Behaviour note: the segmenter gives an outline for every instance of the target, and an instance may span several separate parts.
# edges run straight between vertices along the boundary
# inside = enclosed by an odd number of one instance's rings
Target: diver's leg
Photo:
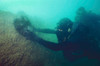
[[[88,56],[88,59],[96,59],[100,61],[100,49],[90,49],[85,51],[85,56]]]
[[[75,55],[75,52],[69,51],[69,50],[62,53],[64,53],[64,57],[69,61],[72,62],[77,60],[83,57],[83,54],[78,55],[77,52]]]
[[[67,44],[68,45],[64,48],[66,49],[63,49],[63,53],[65,58],[69,60],[71,62],[75,61],[83,57],[84,57],[83,54],[83,50],[80,49],[80,46],[77,46],[77,44],[74,44],[71,43]]]

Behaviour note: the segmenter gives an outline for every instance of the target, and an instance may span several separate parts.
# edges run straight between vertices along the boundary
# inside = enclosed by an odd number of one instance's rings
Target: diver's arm
[[[51,49],[52,50],[57,51],[61,50],[61,44],[54,43],[49,41],[44,40],[37,35],[33,32],[27,29],[24,29],[20,30],[16,28],[16,29],[19,33],[20,34],[24,36],[25,38],[26,36],[26,39],[33,41],[35,41],[47,48]]]
[[[32,32],[28,32],[31,33],[26,36],[28,36],[28,40],[29,38],[31,41],[35,41],[47,48],[51,49],[52,50],[57,51],[62,50],[62,44],[58,43],[60,44],[56,43],[55,43],[48,41],[47,41],[41,38]]]
[[[40,32],[46,33],[55,34],[56,32],[56,30],[48,29],[39,29],[35,28],[34,30]]]
[[[59,44],[48,41],[44,40],[40,38],[39,37],[36,41],[40,44],[49,49],[56,51],[62,50],[62,44]]]

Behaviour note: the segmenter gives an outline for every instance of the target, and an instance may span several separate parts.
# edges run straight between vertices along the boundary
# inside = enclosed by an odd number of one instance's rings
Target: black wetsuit
[[[77,25],[76,29],[73,29],[75,30],[71,32],[73,33],[68,34],[68,32],[64,32],[65,33],[64,35],[62,32],[62,36],[61,36],[61,31],[55,31],[46,29],[42,30],[41,29],[38,31],[42,32],[56,34],[58,38],[59,43],[58,44],[56,43],[50,42],[42,39],[35,35],[34,32],[31,31],[27,29],[27,27],[24,28],[26,29],[22,28],[16,28],[21,26],[16,25],[16,22],[26,22],[25,24],[28,22],[24,20],[20,21],[21,20],[15,20],[15,24],[14,22],[15,27],[19,33],[29,39],[29,40],[36,41],[40,44],[46,47],[47,48],[51,49],[52,50],[59,51],[59,50],[63,51],[64,56],[69,60],[72,61],[77,59],[78,58],[82,58],[80,57],[86,56],[90,58],[95,58],[100,60],[100,55],[98,47],[96,44],[94,45],[93,42],[90,41],[90,38],[94,38],[91,36],[89,38],[89,34],[91,34],[91,31],[89,27],[81,24],[81,23]],[[68,40],[62,40],[61,41],[62,37],[63,36],[64,39],[64,37],[68,39]],[[68,38],[69,34],[71,36]],[[31,25],[26,25],[29,26]],[[66,30],[68,30],[67,28]],[[93,47],[95,46],[95,48]],[[37,38],[34,38],[35,37]]]

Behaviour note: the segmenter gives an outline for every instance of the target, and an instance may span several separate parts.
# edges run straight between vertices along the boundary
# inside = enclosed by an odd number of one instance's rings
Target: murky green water
[[[86,8],[88,10],[92,10],[97,13],[99,13],[100,11],[99,5],[100,1],[98,0],[0,0],[0,9],[3,10],[9,11],[15,13],[19,13],[17,12],[23,11],[28,15],[32,17],[35,17],[42,20],[43,25],[48,28],[53,28],[55,27],[57,22],[62,18],[67,17],[74,21],[75,13],[78,8],[82,6]]]
[[[100,0],[0,0],[0,10],[9,11],[15,14],[26,14],[30,20],[33,25],[38,28],[48,28],[53,29],[57,26],[56,25],[59,21],[60,20],[63,18],[67,17],[73,21],[73,23],[75,18],[76,12],[76,10],[80,7],[82,6],[86,8],[86,10],[91,10],[96,13],[99,14],[100,14],[100,9],[99,5],[100,7],[99,3],[100,5]],[[58,41],[56,36],[54,35],[43,34],[43,36],[42,37],[47,40],[54,42],[56,42],[57,44]],[[73,64],[76,64],[76,66],[79,65],[82,65],[83,63],[83,66],[84,66],[84,63],[83,61],[82,64],[80,64],[82,63],[78,64],[78,62],[72,64],[72,66],[74,66]],[[97,62],[93,64],[99,63]],[[92,66],[91,63],[90,65]],[[87,65],[88,66],[88,62]],[[95,66],[94,64],[93,66]],[[86,63],[85,64],[86,66]]]
[[[98,0],[83,0],[85,1],[81,0],[58,0],[60,1],[56,0],[20,0],[22,1],[18,0],[0,0],[0,9],[2,10],[9,11],[16,14],[18,13],[19,14],[23,14],[21,13],[25,14],[24,13],[28,15],[31,21],[36,27],[41,28],[48,28],[53,29],[57,26],[56,25],[59,21],[60,20],[63,18],[67,17],[71,19],[74,23],[75,16],[76,14],[76,10],[80,7],[82,6],[86,8],[86,10],[92,10],[97,13],[99,13],[100,11],[99,5],[100,1]],[[57,42],[57,40],[55,40],[49,39],[52,41]]]

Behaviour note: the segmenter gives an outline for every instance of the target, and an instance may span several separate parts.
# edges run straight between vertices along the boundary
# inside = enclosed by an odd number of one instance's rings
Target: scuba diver
[[[96,59],[100,60],[100,50],[98,45],[99,41],[98,42],[97,39],[99,40],[100,37],[94,35],[95,33],[94,29],[95,29],[94,25],[93,26],[94,22],[98,22],[94,24],[96,25],[99,25],[98,21],[100,20],[96,18],[98,18],[96,14],[95,17],[93,14],[91,17],[91,14],[87,13],[85,9],[82,7],[77,10],[77,12],[76,21],[74,22],[73,23],[70,19],[66,18],[62,19],[58,24],[56,28],[56,30],[46,29],[38,29],[32,26],[29,20],[23,17],[23,16],[19,19],[20,18],[16,19],[15,18],[14,25],[15,27],[18,32],[22,35],[28,39],[32,41],[35,41],[44,46],[47,48],[48,48],[55,51],[61,51],[59,50],[63,51],[64,57],[68,59],[69,61],[73,61],[83,57],[85,56],[89,58],[90,59]],[[36,35],[35,33],[36,31],[46,33],[56,34],[58,39],[58,43],[54,43],[49,41],[44,40]],[[91,26],[90,24],[93,22],[93,23]],[[93,18],[93,20],[90,19]],[[99,36],[99,33],[98,34]]]

